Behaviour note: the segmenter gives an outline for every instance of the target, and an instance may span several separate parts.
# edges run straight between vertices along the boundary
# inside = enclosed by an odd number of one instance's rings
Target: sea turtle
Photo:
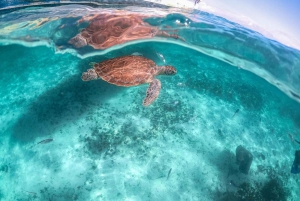
[[[95,63],[92,68],[83,73],[81,77],[83,81],[95,80],[96,79],[101,78],[109,83],[119,86],[126,86],[124,87],[136,86],[145,83],[151,83],[147,90],[145,98],[143,102],[144,107],[149,105],[158,97],[161,86],[161,84],[159,80],[154,77],[157,75],[173,75],[177,73],[177,71],[174,67],[170,66],[156,66],[155,62],[151,60],[141,56],[129,55],[131,56],[124,56],[111,59],[99,63]]]
[[[107,14],[98,14],[93,18],[89,20],[90,22],[89,26],[84,29],[78,34],[74,37],[69,40],[69,43],[73,45],[74,47],[79,48],[89,45],[96,49],[105,49],[112,46],[134,40],[151,38],[158,32],[158,28],[151,26],[143,21],[144,16],[137,14],[121,15],[111,14]]]
[[[90,22],[89,26],[84,29],[74,37],[70,39],[68,43],[73,45],[76,48],[80,48],[89,45],[96,49],[105,49],[113,46],[119,44],[135,40],[147,39],[152,38],[156,36],[178,39],[185,41],[185,39],[174,33],[177,30],[173,30],[173,34],[167,33],[172,30],[170,26],[167,31],[161,30],[158,27],[152,26],[146,22],[143,21],[144,18],[151,17],[140,14],[98,14],[88,20]]]

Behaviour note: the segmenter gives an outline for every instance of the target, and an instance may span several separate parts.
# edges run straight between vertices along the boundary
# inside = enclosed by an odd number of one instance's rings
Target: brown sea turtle
[[[149,39],[155,36],[168,37],[185,41],[185,40],[176,34],[171,34],[166,31],[160,30],[158,27],[152,26],[142,20],[147,16],[136,14],[98,14],[90,19],[89,18],[90,25],[84,29],[74,37],[70,39],[68,43],[73,45],[76,48],[80,48],[89,45],[96,49],[105,49],[113,46],[118,44],[122,44],[134,40]]]
[[[119,57],[107,60],[99,63],[95,63],[92,68],[82,74],[82,80],[85,81],[93,80],[101,78],[105,81],[118,86],[126,86],[124,87],[136,86],[145,83],[151,83],[147,90],[143,105],[146,106],[150,105],[158,96],[161,88],[161,84],[159,80],[154,77],[157,75],[173,75],[177,73],[177,71],[174,67],[170,66],[156,66],[155,62],[151,60],[141,56],[135,56],[132,55],[128,56]]]

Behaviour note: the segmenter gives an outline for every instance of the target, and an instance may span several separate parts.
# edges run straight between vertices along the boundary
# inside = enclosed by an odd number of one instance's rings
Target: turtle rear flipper
[[[157,79],[153,79],[153,80],[150,84],[147,90],[145,100],[144,98],[143,104],[144,106],[148,106],[149,105],[158,97],[161,87],[161,82]]]
[[[93,68],[89,69],[87,70],[89,71],[82,73],[81,79],[84,81],[88,81],[98,79],[98,75],[97,74]]]

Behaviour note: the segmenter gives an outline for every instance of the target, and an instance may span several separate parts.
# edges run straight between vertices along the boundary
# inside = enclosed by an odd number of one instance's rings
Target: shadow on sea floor
[[[122,89],[122,88],[112,85],[101,80],[99,80],[88,82],[83,82],[79,74],[70,77],[66,80],[41,95],[30,105],[28,109],[17,121],[13,128],[11,139],[12,141],[20,143],[27,143],[31,141],[35,141],[35,138],[40,137],[48,137],[55,131],[59,130],[61,126],[62,126],[77,119],[89,109],[93,107],[101,107],[101,104],[107,99]],[[88,61],[83,61],[78,64],[78,68],[83,72],[88,68]]]

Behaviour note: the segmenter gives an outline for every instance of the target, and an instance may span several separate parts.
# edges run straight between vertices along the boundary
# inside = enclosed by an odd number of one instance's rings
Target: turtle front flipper
[[[87,70],[89,71],[82,73],[81,79],[84,81],[88,81],[98,79],[98,75],[97,74],[93,68],[89,69]]]
[[[148,106],[149,105],[158,97],[161,87],[161,82],[157,79],[153,79],[153,80],[150,84],[150,85],[147,90],[145,100],[144,98],[143,104],[144,106]]]

